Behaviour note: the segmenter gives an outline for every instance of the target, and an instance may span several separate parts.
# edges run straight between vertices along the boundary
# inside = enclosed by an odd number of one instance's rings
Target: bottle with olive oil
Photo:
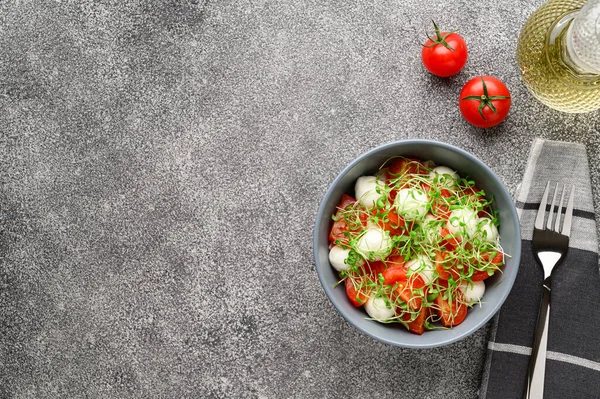
[[[521,72],[523,81],[533,95],[543,103],[557,110],[572,113],[582,113],[600,109],[600,0],[550,0],[534,12],[523,27],[519,37],[517,48],[517,59]]]

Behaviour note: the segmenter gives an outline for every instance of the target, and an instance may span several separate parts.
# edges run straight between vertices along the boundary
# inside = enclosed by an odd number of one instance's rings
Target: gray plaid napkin
[[[561,265],[555,270],[551,300],[544,398],[568,399],[600,398],[600,276],[598,270],[598,244],[586,148],[580,144],[550,141],[536,139],[533,145],[526,171],[516,202],[521,224],[523,242],[521,263],[518,275],[511,293],[493,322],[479,395],[479,399],[507,399],[523,397],[531,349],[542,291],[543,270],[534,260],[531,244],[535,216],[547,181],[563,183],[569,188],[575,184],[575,206],[569,253]]]

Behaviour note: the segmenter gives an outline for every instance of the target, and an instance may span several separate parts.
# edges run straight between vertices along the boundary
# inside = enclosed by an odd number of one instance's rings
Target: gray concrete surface
[[[336,174],[357,155],[380,144],[403,138],[433,138],[460,146],[487,162],[512,191],[519,184],[533,137],[585,142],[591,159],[596,211],[600,211],[599,114],[567,115],[548,109],[534,100],[521,83],[514,58],[519,29],[541,1],[356,1],[352,2],[244,1],[66,1],[6,0],[0,6],[0,398],[288,398],[475,398],[481,376],[488,326],[462,342],[432,350],[410,350],[387,346],[365,337],[334,312],[319,283],[312,258],[312,229],[319,201]],[[505,124],[484,132],[463,122],[457,107],[458,92],[468,78],[487,73],[503,79],[512,91],[513,107]],[[420,62],[420,46],[432,18],[443,26],[460,31],[471,49],[466,69],[451,79],[438,79],[426,73]]]

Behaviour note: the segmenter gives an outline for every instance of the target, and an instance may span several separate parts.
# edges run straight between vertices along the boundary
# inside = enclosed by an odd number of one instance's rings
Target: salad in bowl
[[[515,209],[506,188],[488,167],[471,155],[451,145],[431,141],[411,140],[388,144],[364,154],[347,167],[332,184],[321,204],[314,236],[315,261],[321,282],[331,301],[347,320],[366,333],[385,342],[407,347],[427,347],[443,345],[465,337],[486,323],[499,308],[513,285],[520,255],[520,232]]]

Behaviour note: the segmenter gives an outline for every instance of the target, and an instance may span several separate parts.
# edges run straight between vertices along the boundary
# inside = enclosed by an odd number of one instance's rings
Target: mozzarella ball
[[[393,317],[396,314],[392,306],[388,307],[385,300],[380,297],[375,298],[369,298],[365,305],[365,309],[371,318],[384,322]]]
[[[450,168],[446,166],[437,166],[430,172],[429,176],[432,181],[436,179],[437,175],[437,183],[443,186],[447,187],[451,187],[455,185],[459,177],[457,172]]]
[[[329,260],[332,267],[338,271],[348,270],[350,267],[350,265],[346,263],[351,249],[345,249],[339,246],[334,246],[330,249],[329,256]]]
[[[435,267],[432,262],[427,256],[423,254],[418,254],[414,259],[407,262],[406,267],[414,272],[416,272],[423,278],[426,283],[433,282],[434,278]]]
[[[497,228],[491,219],[483,217],[478,219],[478,226],[479,234],[483,240],[493,243],[497,241],[498,237],[498,232]]]
[[[478,226],[479,219],[476,212],[474,210],[467,208],[460,208],[452,211],[449,218],[447,223],[447,227],[450,233],[454,234],[458,233],[468,238],[472,237],[476,234]]]
[[[392,248],[392,241],[388,233],[375,224],[369,223],[366,230],[362,233],[355,246],[354,250],[366,259],[373,260],[380,260],[388,255]]]
[[[477,281],[470,283],[464,281],[459,284],[458,287],[464,295],[465,299],[469,304],[473,304],[479,302],[483,296],[485,292],[486,287],[484,281]]]
[[[382,181],[378,180],[376,176],[363,176],[358,178],[355,184],[355,195],[360,204],[367,208],[373,208],[377,202],[377,200],[383,196],[382,194],[377,192],[377,187],[383,187]]]
[[[395,200],[395,205],[397,209],[397,213],[403,216],[405,220],[411,221],[414,220],[422,219],[427,215],[428,196],[424,191],[412,188],[408,188],[404,189],[401,189],[398,193]]]

